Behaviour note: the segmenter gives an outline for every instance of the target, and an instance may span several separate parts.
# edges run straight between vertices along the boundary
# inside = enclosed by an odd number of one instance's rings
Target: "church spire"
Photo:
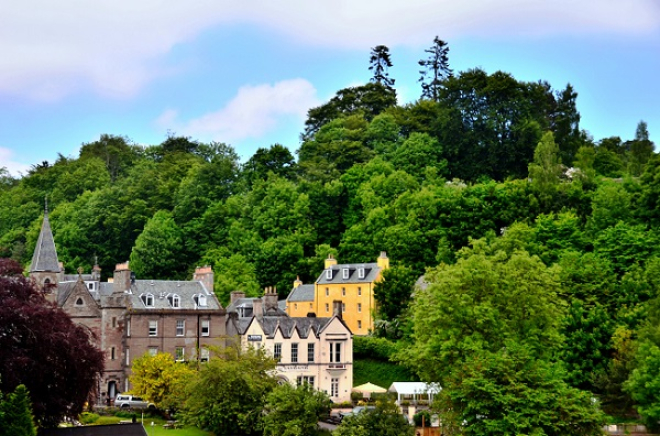
[[[61,271],[57,255],[53,236],[49,221],[47,200],[46,198],[44,217],[41,230],[34,252],[30,268],[30,272],[41,272],[43,271],[60,273]]]

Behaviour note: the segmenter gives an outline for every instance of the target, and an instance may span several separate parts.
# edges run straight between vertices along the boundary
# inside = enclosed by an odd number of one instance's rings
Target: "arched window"
[[[83,299],[79,297],[76,301],[75,304],[77,306],[83,306],[84,304]]]
[[[153,294],[149,293],[147,294],[142,294],[140,297],[146,307],[154,307],[154,298]]]
[[[47,277],[44,281],[44,285],[47,285],[51,283],[50,279],[48,278]]]

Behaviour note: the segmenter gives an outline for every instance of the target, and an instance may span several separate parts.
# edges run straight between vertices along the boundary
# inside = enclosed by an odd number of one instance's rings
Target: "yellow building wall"
[[[320,317],[330,317],[333,313],[333,301],[341,301],[344,309],[342,314],[342,318],[353,334],[360,335],[366,335],[373,330],[373,314],[375,311],[375,302],[373,290],[374,283],[361,283],[320,284],[315,284],[315,294],[316,314]],[[380,273],[376,280],[380,280]]]
[[[306,317],[309,312],[313,312],[317,314],[317,316],[326,316],[318,314],[314,301],[305,301],[303,302],[287,302],[287,306],[286,313],[291,317]]]

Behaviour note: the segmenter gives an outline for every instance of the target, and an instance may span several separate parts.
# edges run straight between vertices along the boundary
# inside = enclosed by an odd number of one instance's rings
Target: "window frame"
[[[273,354],[274,357],[277,362],[281,361],[282,355],[282,343],[274,343]]]
[[[206,319],[207,320],[202,319],[200,324],[201,334],[201,336],[206,337],[210,336],[210,320]]]
[[[186,336],[185,335],[185,319],[177,319],[176,322],[175,336],[180,337]]]
[[[314,363],[315,361],[315,343],[311,342],[312,343],[308,343],[307,352],[307,359],[308,363]]]
[[[148,325],[148,336],[151,337],[157,337],[158,335],[158,321],[156,320],[149,320]]]
[[[290,352],[291,363],[298,363],[298,343],[291,343]]]
[[[185,347],[175,347],[175,361],[177,362],[181,362],[185,361]]]

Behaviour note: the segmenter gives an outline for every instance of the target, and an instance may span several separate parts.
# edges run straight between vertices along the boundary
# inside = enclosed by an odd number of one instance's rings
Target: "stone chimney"
[[[211,266],[207,265],[203,267],[197,267],[193,275],[193,281],[200,281],[204,286],[209,293],[213,294],[214,290],[214,274]]]
[[[302,285],[303,283],[300,279],[298,275],[297,278],[293,283],[293,289],[294,289]]]
[[[334,300],[333,303],[333,316],[335,316],[341,319],[342,319],[343,316],[342,311],[342,301],[340,300]]]
[[[327,269],[334,265],[337,265],[337,261],[332,254],[329,254],[327,259],[325,259],[324,268]]]
[[[97,262],[95,260],[95,263],[92,269],[92,280],[96,281],[100,281],[101,279],[101,269]]]
[[[121,264],[116,265],[113,277],[113,293],[123,293],[131,287],[131,272],[129,268],[129,261]]]
[[[381,251],[380,255],[377,260],[377,264],[381,269],[382,270],[388,269],[389,267],[389,259],[385,251]]]
[[[257,317],[263,317],[263,302],[261,298],[257,298],[253,300],[253,315]]]
[[[245,298],[245,292],[241,291],[232,291],[230,294],[230,304],[232,304],[239,300],[240,299]]]
[[[272,312],[276,312],[278,307],[278,295],[276,289],[277,288],[269,287],[265,289],[264,298],[263,297],[264,302],[265,312],[267,313]]]

